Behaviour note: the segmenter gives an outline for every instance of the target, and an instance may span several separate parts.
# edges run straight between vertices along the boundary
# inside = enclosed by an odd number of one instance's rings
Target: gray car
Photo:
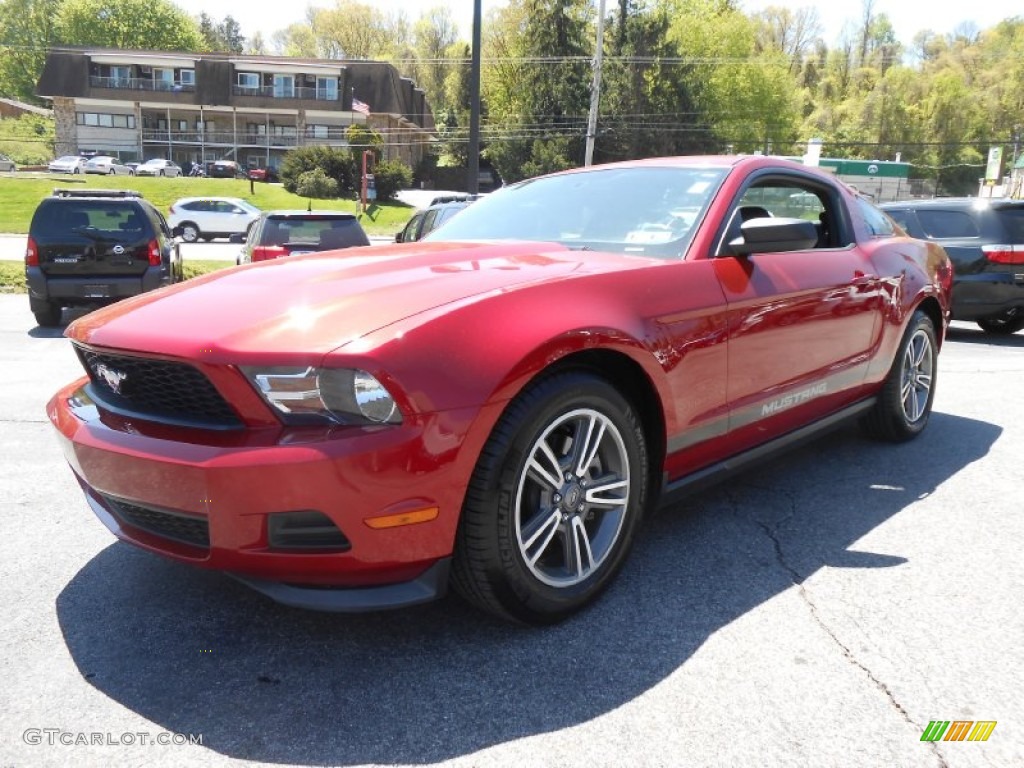
[[[183,174],[180,166],[173,161],[160,158],[153,158],[139,165],[135,169],[135,175],[140,176],[169,177],[177,177]]]
[[[17,169],[17,164],[7,156],[0,153],[0,172],[9,172],[14,173]]]
[[[84,166],[84,172],[88,174],[115,175],[134,175],[134,171],[128,166],[123,164],[117,159],[111,156],[98,155],[87,160]]]

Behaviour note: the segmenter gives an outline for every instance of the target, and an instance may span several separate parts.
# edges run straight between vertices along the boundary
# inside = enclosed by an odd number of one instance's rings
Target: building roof
[[[0,105],[7,107],[11,110],[34,114],[44,117],[53,117],[52,110],[12,99],[4,98],[0,98]],[[0,109],[0,115],[10,110]]]

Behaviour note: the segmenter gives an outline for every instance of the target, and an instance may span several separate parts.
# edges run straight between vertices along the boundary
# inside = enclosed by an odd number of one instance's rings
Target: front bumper
[[[202,430],[146,424],[103,411],[84,394],[85,379],[60,390],[48,404],[48,414],[57,431],[65,454],[97,516],[118,538],[159,555],[205,568],[221,570],[284,604],[321,610],[360,611],[399,607],[432,600],[444,593],[462,497],[473,463],[460,460],[461,438],[472,414],[464,411],[434,414],[418,423],[386,428],[349,428],[334,434],[273,428],[235,430],[213,434]],[[312,548],[291,551],[272,545],[269,529],[271,516],[308,510],[324,514],[343,534],[349,545],[344,551]],[[438,515],[430,521],[384,528],[372,528],[367,521],[436,506]],[[153,516],[140,518],[124,514],[125,508]],[[184,523],[185,529],[163,524]]]

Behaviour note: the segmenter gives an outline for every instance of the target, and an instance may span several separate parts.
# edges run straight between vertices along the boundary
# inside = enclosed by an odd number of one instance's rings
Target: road
[[[0,649],[0,766],[171,766],[425,764],[468,766],[1024,766],[1024,611],[1021,457],[1024,453],[1024,334],[996,341],[964,325],[952,334],[942,354],[934,419],[920,439],[897,447],[867,441],[851,426],[649,520],[620,579],[595,606],[557,627],[523,630],[475,614],[454,597],[417,610],[361,616],[320,615],[277,606],[227,578],[174,564],[116,542],[88,510],[45,417],[45,402],[56,388],[79,374],[78,363],[61,333],[35,328],[23,296],[0,297],[0,599],[5,617]],[[988,742],[921,742],[922,732],[931,720],[997,720]],[[202,745],[147,745],[168,733],[201,735]]]

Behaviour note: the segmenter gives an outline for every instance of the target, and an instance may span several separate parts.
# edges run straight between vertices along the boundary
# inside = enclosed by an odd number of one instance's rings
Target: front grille
[[[237,428],[242,426],[240,419],[204,374],[189,364],[162,360],[94,352],[76,345],[76,351],[91,380],[92,396],[114,411],[161,421],[199,427],[218,428]]]
[[[209,548],[208,521],[204,518],[145,507],[103,495],[104,500],[111,511],[121,522],[157,536],[198,547]]]

